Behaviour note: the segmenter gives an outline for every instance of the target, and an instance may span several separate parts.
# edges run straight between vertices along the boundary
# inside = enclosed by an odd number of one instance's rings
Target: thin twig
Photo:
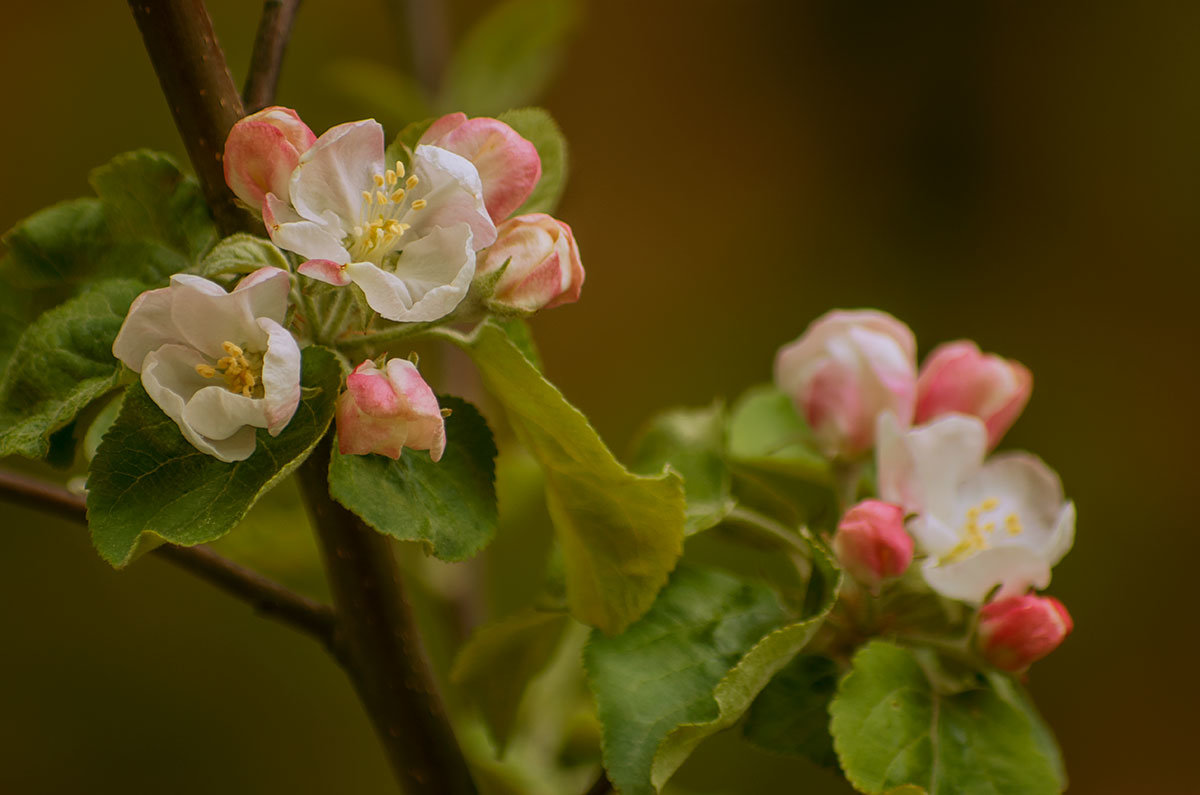
[[[233,124],[243,116],[242,102],[231,77],[203,0],[128,0],[160,84],[214,217],[223,234],[244,231],[261,233],[261,225],[239,206],[224,181],[223,154],[225,141]]]
[[[475,795],[476,789],[438,693],[388,539],[331,498],[327,481],[332,445],[331,431],[297,471],[302,493],[314,525],[329,578],[348,667],[404,792],[432,795]]]
[[[257,31],[243,94],[246,111],[253,112],[273,104],[282,67],[283,58],[300,0],[264,0],[263,11]]]
[[[205,545],[187,547],[165,544],[153,549],[150,554],[168,561],[250,605],[259,612],[314,637],[337,655],[334,639],[335,618],[331,608],[300,595],[248,568],[229,560]],[[48,513],[86,526],[86,502],[84,498],[56,485],[12,472],[0,471],[0,497],[11,503]]]

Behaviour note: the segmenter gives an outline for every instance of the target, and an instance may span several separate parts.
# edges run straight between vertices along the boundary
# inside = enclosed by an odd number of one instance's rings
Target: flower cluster
[[[1052,569],[1073,545],[1076,509],[1065,497],[1058,476],[1037,457],[1023,452],[991,453],[1029,401],[1033,381],[1028,370],[1018,363],[984,353],[972,341],[953,342],[936,348],[917,369],[915,336],[901,321],[878,311],[834,311],[815,321],[800,338],[778,351],[774,379],[810,425],[817,445],[844,472],[857,472],[857,464],[874,453],[878,497],[848,509],[832,538],[832,549],[852,577],[876,594],[884,581],[901,576],[917,556],[922,580],[934,593],[980,608],[977,646],[985,658],[1004,670],[1019,670],[1053,650],[1071,629],[1071,618],[1059,601],[1029,593],[1049,586]]]
[[[226,141],[224,165],[227,184],[240,200],[261,215],[266,233],[277,247],[297,255],[293,272],[266,266],[245,277],[231,290],[198,275],[176,274],[168,287],[149,291],[134,301],[113,347],[114,355],[140,374],[145,390],[196,448],[225,462],[244,460],[255,451],[258,427],[276,437],[288,424],[301,401],[301,328],[326,328],[344,321],[337,302],[308,301],[302,310],[290,300],[311,293],[315,282],[358,290],[367,305],[385,321],[431,323],[448,320],[477,278],[487,277],[484,310],[524,314],[578,300],[585,275],[570,227],[542,212],[512,216],[530,198],[543,173],[536,146],[498,119],[449,114],[434,122],[402,160],[386,161],[384,130],[374,119],[340,124],[317,137],[294,110],[272,106],[238,121]],[[342,454],[376,453],[398,459],[403,448],[426,450],[436,462],[447,444],[443,416],[433,392],[409,360],[365,360],[348,375],[335,409]],[[332,337],[362,335],[378,328],[334,328]],[[298,310],[325,316],[302,317],[303,325],[291,330],[288,323]]]

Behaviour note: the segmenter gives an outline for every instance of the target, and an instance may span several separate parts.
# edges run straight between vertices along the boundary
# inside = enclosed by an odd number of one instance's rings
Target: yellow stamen
[[[388,203],[388,198],[382,191],[376,191],[376,200],[378,204],[383,205]]]
[[[397,184],[398,179],[396,171],[389,169],[386,173],[386,181],[389,186]]]
[[[1023,527],[1019,517],[1015,514],[1009,514],[1005,519],[1006,532],[1010,535],[1014,536],[1019,535],[1023,532]]]
[[[982,511],[986,512],[995,510],[999,505],[999,500],[993,497],[990,497],[983,500],[979,506]]]
[[[381,174],[375,174],[373,178],[374,182],[377,187],[382,187],[384,184],[384,176]]]
[[[419,211],[423,209],[427,206],[427,201],[424,199],[420,199],[413,201],[410,208],[414,211]]]
[[[215,377],[217,370],[213,367],[203,363],[195,365],[195,369],[198,374],[205,378],[211,378]]]
[[[419,183],[419,178],[415,174],[408,177],[405,183],[407,189],[411,190],[415,188]]]
[[[395,164],[395,171],[398,177],[399,178],[403,178],[405,173],[405,167],[402,161],[397,160]]]
[[[368,191],[362,191],[362,198],[365,203],[369,205],[373,204],[373,195]]]
[[[406,194],[405,190],[401,188],[396,190],[392,193],[390,197],[392,202],[397,203],[401,202],[404,198]]]

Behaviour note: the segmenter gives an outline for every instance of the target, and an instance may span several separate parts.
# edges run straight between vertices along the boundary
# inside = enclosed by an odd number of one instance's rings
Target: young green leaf
[[[436,119],[436,117],[429,117],[408,123],[396,136],[385,150],[385,162],[390,165],[398,161],[402,163],[407,167],[411,165],[411,158],[418,141]]]
[[[739,463],[764,470],[824,483],[831,480],[830,463],[815,449],[810,429],[805,421],[797,412],[790,398],[772,386],[761,386],[747,391],[735,404],[729,423],[728,446],[730,457]]]
[[[328,68],[327,79],[336,88],[337,92],[383,124],[386,129],[394,129],[398,126],[431,116],[433,111],[423,89],[412,76],[378,61],[361,58],[347,58],[334,63]]]
[[[36,213],[20,222],[4,235],[3,241],[9,252],[2,265],[5,279],[15,286],[26,289],[57,287],[76,283],[94,272],[101,255],[111,243],[103,202],[94,198],[81,198],[59,203]]]
[[[566,140],[557,124],[548,112],[541,108],[530,107],[502,112],[497,118],[510,126],[519,134],[534,144],[541,160],[542,175],[529,198],[513,215],[533,213],[554,213],[565,189],[568,169],[568,154]]]
[[[141,283],[127,280],[110,280],[96,283],[85,293],[45,313],[21,335],[0,381],[0,455],[17,454],[38,459],[48,454],[50,434],[70,423],[85,406],[118,385],[121,364],[112,355],[112,345],[132,301],[145,288]]]
[[[776,753],[806,757],[821,766],[835,768],[837,763],[830,733],[828,707],[836,689],[839,676],[837,665],[829,658],[818,655],[800,654],[779,672],[758,695],[749,709],[744,729],[745,737],[759,747]]]
[[[237,233],[220,241],[201,261],[198,273],[205,278],[233,274],[248,274],[262,267],[273,267],[288,270],[288,263],[281,251],[265,238],[243,233]]]
[[[216,240],[217,232],[196,179],[183,175],[169,155],[145,150],[138,150],[117,156],[107,164],[92,171],[89,180],[103,204],[114,241],[153,241],[177,255],[181,266],[170,272],[180,271],[193,265]]]
[[[440,406],[453,410],[445,422],[447,441],[445,452],[439,463],[432,462],[427,451],[405,450],[397,461],[381,455],[343,455],[335,450],[331,460],[329,478],[331,496],[380,532],[403,541],[420,541],[438,558],[449,561],[465,560],[479,552],[494,536],[499,519],[494,484],[496,447],[486,421],[472,405],[456,397],[438,396]]]
[[[517,436],[538,461],[546,475],[547,502],[562,549],[569,603],[573,616],[608,633],[618,633],[648,610],[682,552],[686,508],[682,480],[673,472],[650,478],[629,473],[614,457],[580,411],[567,402],[559,391],[540,374],[499,326],[485,322],[470,339],[460,342],[476,363],[490,392],[504,405]]]
[[[579,18],[580,0],[509,0],[499,4],[473,26],[456,49],[447,70],[441,105],[449,109],[465,111],[472,115],[491,115],[535,101],[554,73],[568,36]]]
[[[226,464],[196,449],[184,439],[175,423],[154,404],[139,383],[129,389],[116,422],[105,434],[90,468],[88,480],[88,521],[94,544],[102,557],[115,567],[125,566],[142,546],[157,539],[188,546],[216,540],[237,525],[257,499],[288,475],[308,456],[331,422],[342,373],[334,353],[312,345],[303,351],[301,383],[305,394],[293,418],[279,436],[273,438],[264,430],[258,430],[256,451],[246,460]]]
[[[668,464],[683,477],[687,502],[687,532],[690,534],[716,526],[735,505],[731,495],[731,477],[724,460],[725,409],[719,401],[706,409],[677,409],[658,415],[643,429],[635,446],[632,471],[642,474],[657,474]]]
[[[821,548],[812,546],[813,566],[804,610],[800,619],[775,630],[758,641],[721,679],[711,693],[717,711],[704,719],[686,722],[673,730],[658,748],[654,755],[650,779],[655,790],[661,790],[668,780],[702,741],[713,734],[736,723],[773,676],[810,642],[832,608],[841,582],[841,572]]]
[[[1051,761],[1043,752],[1030,717],[988,686],[948,695],[937,691],[913,651],[882,641],[873,641],[855,653],[851,671],[842,681],[830,708],[832,734],[840,763],[850,782],[863,793],[883,793],[905,785],[921,787],[931,795],[986,793],[990,795],[1040,795],[1061,792],[1062,786]]]
[[[548,665],[570,621],[565,613],[529,609],[478,628],[458,653],[451,672],[451,681],[464,689],[477,705],[500,750],[506,746],[517,716],[517,711],[529,682]]]

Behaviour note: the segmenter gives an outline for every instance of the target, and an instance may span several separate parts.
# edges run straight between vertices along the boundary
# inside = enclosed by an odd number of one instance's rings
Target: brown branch
[[[231,126],[244,115],[241,100],[231,77],[202,0],[128,0],[160,84],[218,226],[225,235],[238,231],[262,232],[261,225],[236,204],[234,196],[225,184],[222,159],[225,141]]]
[[[231,561],[204,545],[187,547],[165,544],[153,549],[150,554],[168,561],[252,606],[256,611],[314,637],[338,656],[334,643],[334,613],[329,607],[297,594],[250,569]],[[51,514],[86,526],[86,503],[84,498],[56,485],[15,473],[0,470],[0,496],[12,503]]]
[[[371,528],[329,496],[327,479],[332,439],[331,431],[298,470],[303,495],[315,527],[331,585],[347,665],[404,791],[426,795],[473,795],[477,792],[439,696],[388,539]]]
[[[284,53],[300,0],[264,0],[263,11],[256,34],[249,70],[243,92],[246,111],[253,112],[273,104],[281,71]]]

